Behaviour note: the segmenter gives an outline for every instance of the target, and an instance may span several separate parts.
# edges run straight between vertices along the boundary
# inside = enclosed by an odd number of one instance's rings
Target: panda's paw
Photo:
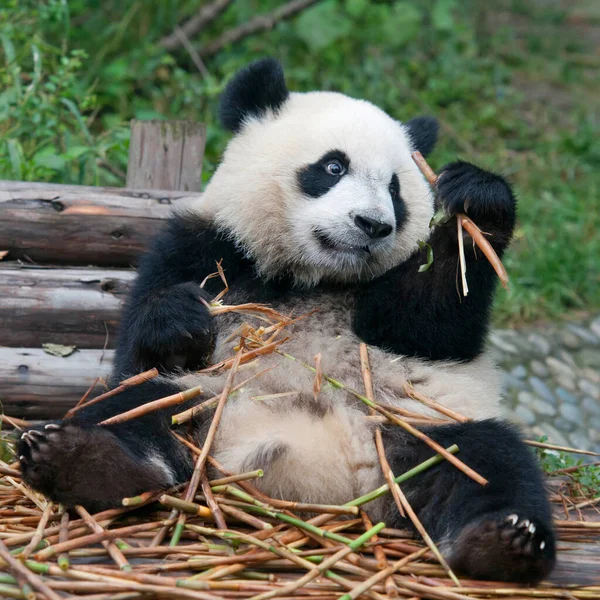
[[[554,534],[550,525],[517,512],[513,512],[483,518],[467,526],[452,545],[449,561],[453,568],[475,578],[534,584],[540,581],[549,574],[555,564],[555,543]]]
[[[459,161],[445,166],[440,173],[436,187],[438,205],[442,206],[449,215],[464,213],[471,217],[479,226],[494,226],[503,230],[508,228],[512,231],[516,215],[516,202],[511,189],[507,182],[500,176],[484,170],[467,162]]]
[[[21,434],[17,446],[18,455],[24,480],[32,488],[43,493],[52,498],[56,496],[56,487],[61,484],[61,474],[70,472],[73,460],[78,460],[76,455],[80,428],[62,423],[49,423],[42,427],[29,430]]]
[[[122,439],[103,426],[80,427],[71,421],[61,421],[30,430],[21,434],[17,447],[24,481],[35,490],[68,507],[82,505],[95,512],[120,505],[123,498],[136,495],[145,491],[161,489],[173,483],[173,476],[167,465],[157,453],[141,457],[130,451],[125,437]],[[130,437],[129,443],[136,440]]]
[[[132,369],[135,373],[155,366],[164,371],[172,371],[178,368],[197,369],[206,366],[214,345],[213,318],[204,302],[206,295],[197,284],[190,282],[174,286],[155,295],[147,302],[131,330],[129,341],[131,348],[127,354],[137,362]]]

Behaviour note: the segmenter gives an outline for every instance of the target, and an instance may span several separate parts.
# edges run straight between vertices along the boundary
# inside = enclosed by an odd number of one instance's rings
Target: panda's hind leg
[[[70,507],[81,504],[93,512],[121,505],[122,499],[148,491],[161,489],[186,480],[191,473],[192,461],[188,450],[181,445],[169,431],[170,412],[159,411],[122,423],[104,426],[97,424],[105,419],[144,403],[173,393],[180,390],[169,382],[150,381],[83,409],[71,419],[47,424],[24,432],[18,441],[17,448],[24,480],[30,486],[55,501]]]
[[[530,583],[536,583],[549,574],[555,562],[555,541],[551,518],[551,510],[541,473],[533,454],[510,425],[495,419],[424,429],[425,433],[444,447],[457,443],[461,460],[487,479],[489,483],[482,487],[446,461],[403,484],[404,492],[428,532],[436,542],[452,568],[465,575],[475,578]],[[398,428],[387,428],[384,433],[386,451],[395,472],[402,473],[432,455],[432,449]]]

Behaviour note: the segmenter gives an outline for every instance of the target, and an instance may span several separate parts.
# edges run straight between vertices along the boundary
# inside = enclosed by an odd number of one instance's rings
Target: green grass
[[[167,55],[157,41],[198,8],[197,0],[43,0],[5,0],[0,9],[0,178],[122,186],[127,159],[128,121],[132,118],[190,119],[207,123],[208,133],[204,177],[208,181],[228,138],[215,121],[217,98],[230,74],[250,60],[269,53],[283,60],[289,84],[295,90],[332,89],[373,101],[400,120],[425,112],[442,119],[442,139],[430,162],[436,168],[459,157],[506,174],[514,184],[520,201],[519,224],[514,245],[505,258],[511,281],[511,292],[499,291],[494,318],[500,324],[559,318],[573,310],[594,311],[600,308],[599,252],[600,206],[600,57],[592,52],[600,39],[600,10],[594,0],[565,1],[499,0],[490,4],[476,0],[325,0],[293,19],[206,59],[207,79],[200,74],[185,51]],[[206,42],[229,28],[281,3],[277,0],[238,0],[194,42]]]

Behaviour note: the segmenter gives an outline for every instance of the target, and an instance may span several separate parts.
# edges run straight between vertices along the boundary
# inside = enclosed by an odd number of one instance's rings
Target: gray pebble
[[[544,381],[537,377],[530,377],[528,380],[532,388],[535,393],[546,401],[552,404],[556,404],[556,400],[553,394]]]
[[[573,369],[568,365],[554,357],[551,356],[546,358],[546,363],[552,372],[558,376],[563,375],[573,377],[574,375]]]
[[[577,428],[577,424],[562,417],[557,417],[553,422],[557,429],[562,432],[574,432]]]
[[[523,379],[527,376],[527,372],[526,368],[522,365],[518,364],[520,365],[515,366],[510,372],[510,374],[514,377],[519,379]]]
[[[596,415],[600,416],[600,402],[590,397],[585,397],[582,402],[581,405],[585,412],[591,415]]]
[[[578,393],[578,388],[577,383],[575,378],[566,376],[562,376],[557,379],[557,383],[564,388],[574,393]]]
[[[574,368],[576,368],[577,364],[575,360],[572,355],[563,349],[559,347],[557,353],[557,357],[565,363],[569,365]]]
[[[578,359],[581,365],[585,367],[596,368],[600,368],[600,350],[592,348],[587,347],[589,348],[584,348],[577,353]]]
[[[532,425],[537,421],[536,416],[530,408],[523,404],[519,404],[516,408],[514,412],[515,418],[516,416],[518,420],[526,425]]]
[[[590,396],[596,400],[600,401],[600,386],[589,381],[585,379],[579,379],[579,387],[582,392]]]
[[[590,329],[593,333],[599,337],[600,337],[600,317],[598,317],[592,321],[590,325]]]
[[[533,400],[533,401],[530,405],[534,412],[540,415],[549,416],[556,416],[556,409],[549,403],[538,398]]]
[[[596,429],[592,429],[588,430],[589,437],[593,444],[597,445],[596,446],[592,446],[592,450],[596,452],[600,452],[600,429],[594,428]]]
[[[531,360],[530,367],[533,372],[536,375],[540,377],[547,377],[549,373],[548,367],[538,360]]]
[[[600,372],[596,370],[586,367],[581,370],[581,374],[587,379],[595,383],[600,383]]]
[[[528,388],[526,381],[517,378],[508,373],[503,375],[502,383],[503,391],[504,394],[514,389],[519,390],[527,390]]]
[[[561,342],[567,347],[571,349],[576,349],[581,346],[581,342],[580,338],[573,333],[565,330],[565,331],[561,332],[560,337]]]
[[[600,338],[590,331],[578,325],[572,324],[567,324],[567,328],[576,335],[589,344],[596,345],[600,344]]]
[[[582,414],[580,410],[576,405],[570,404],[563,404],[559,409],[561,416],[565,418],[565,419],[574,423],[582,423],[583,419]]]
[[[572,404],[578,404],[579,401],[577,397],[576,397],[565,389],[561,387],[557,387],[554,392],[561,402]]]
[[[546,356],[550,354],[551,348],[550,344],[547,339],[536,333],[532,333],[528,335],[527,339],[535,350],[540,354]]]
[[[517,347],[505,340],[499,335],[496,333],[491,333],[489,337],[491,343],[501,350],[508,353],[512,354],[516,354],[519,352]]]
[[[595,417],[589,418],[588,425],[591,429],[596,430],[600,432],[600,417]]]
[[[591,443],[588,437],[584,432],[580,431],[575,431],[569,435],[570,444],[575,448],[587,450],[590,449]]]

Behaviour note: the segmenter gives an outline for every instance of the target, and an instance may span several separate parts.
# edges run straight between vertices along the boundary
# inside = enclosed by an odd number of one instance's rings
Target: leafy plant
[[[570,491],[574,496],[595,497],[600,495],[600,465],[586,465],[583,460],[574,458],[571,454],[542,448],[536,448],[535,450],[543,470],[549,475],[567,475],[572,482],[569,486]],[[544,436],[538,439],[541,442],[546,442],[548,437]],[[564,470],[568,470],[567,474]]]

